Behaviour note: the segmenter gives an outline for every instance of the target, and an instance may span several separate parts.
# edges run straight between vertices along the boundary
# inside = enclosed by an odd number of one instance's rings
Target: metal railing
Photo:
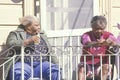
[[[82,46],[66,46],[68,47],[63,50],[63,47],[61,46],[52,46],[52,48],[57,55],[56,55],[58,59],[59,63],[58,66],[59,64],[59,70],[63,69],[62,70],[62,78],[66,80],[78,80],[78,65],[80,62],[81,52]],[[2,72],[1,76],[2,80],[5,80],[7,74],[6,72],[6,68],[9,67],[5,65],[9,64],[12,61],[13,66],[16,60],[16,57],[20,57],[21,58],[22,66],[22,72],[21,70],[22,75],[21,79],[24,80],[24,66],[23,68],[24,64],[24,57],[26,56],[30,56],[31,58],[31,63],[33,66],[33,57],[32,55],[28,55],[24,54],[24,47],[22,47],[21,50],[21,55],[15,55],[11,57],[0,57],[0,60],[3,60],[4,58],[4,62],[0,64],[0,70],[2,70]],[[120,57],[119,59],[120,55],[119,56],[120,52],[119,50],[116,54],[108,54],[104,56],[108,56],[109,57],[108,60],[109,58],[109,63],[111,63],[111,57],[114,56],[115,56],[115,61],[113,79],[110,78],[109,80],[117,80],[115,79],[120,78],[120,69],[119,71],[120,65]],[[9,49],[1,53],[1,55],[7,53],[7,55],[12,52],[11,51],[11,50],[12,48]],[[41,54],[39,55],[33,55],[36,56],[40,56],[40,61],[42,64],[42,56],[47,56],[43,54],[41,56]],[[87,56],[92,56],[94,60],[94,56],[97,56],[95,55],[84,55],[85,60]],[[102,55],[98,55],[100,56],[101,64],[101,68],[102,66]],[[36,80],[33,77],[33,73],[32,75],[30,80]],[[42,70],[40,75],[41,77],[39,80],[42,80],[42,72]],[[94,75],[94,65],[93,67],[93,77]],[[51,61],[51,56],[53,55],[49,56],[50,58],[50,63]],[[94,77],[91,79],[95,80]],[[12,50],[13,53],[15,51],[13,50]],[[85,62],[84,62],[85,64],[87,63]],[[13,69],[14,71],[14,66]],[[50,75],[51,77],[51,72]],[[102,78],[102,73],[101,76]],[[108,76],[111,77],[113,76]],[[33,70],[31,71],[33,72]],[[86,71],[86,68],[85,69]],[[60,73],[59,74],[60,76]],[[14,77],[14,74],[13,75]]]

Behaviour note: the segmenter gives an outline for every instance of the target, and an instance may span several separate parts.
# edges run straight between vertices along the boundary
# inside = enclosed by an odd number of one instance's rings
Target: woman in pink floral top
[[[85,70],[84,67],[84,63],[87,64],[86,67],[86,75],[87,73],[86,77],[89,78],[92,76],[93,70],[93,65],[94,67],[94,75],[98,77],[99,76],[100,78],[100,73],[98,71],[100,68],[99,69],[100,65],[100,55],[102,55],[102,65],[103,63],[102,68],[105,70],[103,71],[102,72],[103,79],[105,75],[108,75],[106,74],[108,73],[104,72],[108,70],[108,66],[111,66],[109,65],[108,64],[108,57],[104,55],[108,54],[107,50],[109,49],[109,46],[114,45],[115,45],[116,39],[112,33],[105,31],[105,30],[107,23],[106,18],[103,16],[94,16],[91,21],[91,24],[92,30],[84,33],[81,38],[81,42],[83,45],[83,55],[89,55],[87,56],[85,62],[84,59],[85,59],[84,56],[81,56],[81,60],[80,58],[81,63],[79,65],[78,76],[79,80],[85,80],[84,77],[85,79],[84,74],[85,74],[84,71]],[[98,78],[96,79],[98,80]],[[107,76],[106,77],[107,79]]]

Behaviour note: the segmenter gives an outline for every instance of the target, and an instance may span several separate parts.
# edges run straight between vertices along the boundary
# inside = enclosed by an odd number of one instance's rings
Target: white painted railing
[[[51,37],[53,36],[49,37],[49,41],[51,44],[52,48],[57,56],[59,61],[59,71],[62,67],[62,75],[63,79],[68,80],[78,80],[78,64],[80,63],[80,59],[82,51],[82,46],[80,42],[80,36],[78,35],[74,35],[70,36],[64,36],[56,37],[58,36]],[[2,74],[0,74],[1,77],[0,78],[2,78],[2,80],[6,79],[5,78],[6,73],[5,72],[5,65],[11,61],[13,61],[13,63],[15,62],[15,58],[19,56],[21,56],[21,60],[23,64],[24,62],[24,58],[22,58],[26,55],[24,54],[20,55],[16,55],[12,57],[0,57],[0,62],[3,58],[5,60],[4,62],[0,64],[0,70],[2,70]],[[115,78],[120,78],[120,72],[119,67],[120,69],[120,65],[119,61],[120,63],[119,55],[120,51],[117,52],[119,53],[114,54],[106,55],[108,56],[112,56],[114,55],[116,58],[115,66],[117,67],[116,69],[117,71],[114,70],[115,74],[114,72],[114,78],[113,80],[117,79]],[[6,53],[7,53],[6,56],[9,52],[9,48],[8,50],[6,50],[0,54],[0,56]],[[21,52],[24,53],[24,49],[22,47],[21,51],[22,50]],[[24,75],[22,75],[22,80],[24,80]],[[45,56],[43,55],[36,55],[39,56]],[[25,69],[22,69],[22,73],[24,72],[23,70]],[[42,76],[42,71],[41,74],[40,76]],[[32,78],[29,80],[33,80]],[[110,62],[110,57],[109,60]],[[85,54],[84,56],[86,56]],[[102,56],[101,54],[100,56]],[[42,80],[42,78],[40,79]],[[94,78],[92,79],[94,80]]]
[[[63,79],[68,80],[79,80],[77,79],[78,77],[78,72],[77,74],[78,70],[77,72],[78,68],[78,64],[80,63],[80,58],[81,54],[79,53],[82,47],[80,46],[66,46],[68,47],[64,49],[66,50],[59,51],[61,50],[60,47],[62,46],[56,46],[58,47],[53,46],[55,47],[52,47],[54,51],[55,49],[57,54],[58,51],[59,54],[57,56],[59,60],[59,71],[61,67],[62,69],[62,71]],[[110,59],[111,61],[111,56],[115,56],[116,57],[116,61],[115,65],[116,69],[115,67],[113,74],[114,74],[113,80],[117,80],[115,79],[120,77],[120,69],[119,71],[120,66],[118,65],[120,65],[119,61],[120,63],[119,59],[120,55],[119,54],[120,51],[115,54],[111,54],[105,55],[109,57],[109,62],[111,62]],[[5,69],[5,65],[11,61],[13,61],[13,63],[15,62],[15,58],[19,56],[21,56],[21,61],[24,63],[24,58],[22,57],[27,56],[25,55],[15,55],[12,57],[1,57],[1,59],[4,58],[2,59],[7,59],[5,62],[0,65],[0,68],[2,68],[2,74],[3,72],[2,78],[3,76],[2,80],[5,80],[5,74],[6,76]],[[85,59],[86,57],[87,56],[92,56],[90,55],[84,55]],[[22,80],[24,80],[24,75],[22,75]],[[77,49],[75,54],[74,49]],[[46,56],[44,55],[36,55],[39,56]],[[22,72],[20,73],[24,73],[24,72],[22,68]],[[30,80],[34,80],[32,77]],[[29,56],[33,57],[31,55],[27,55],[28,56]],[[101,57],[101,62],[102,62],[102,58]],[[24,64],[23,64],[21,65],[24,66]],[[102,57],[102,55],[99,56]],[[93,76],[93,80],[94,80],[94,78]],[[102,63],[101,64],[102,67]],[[21,67],[23,68],[24,68],[24,67]],[[94,76],[94,74],[92,75]],[[40,76],[42,76],[41,74]],[[110,78],[109,80],[111,80]],[[23,49],[22,50],[23,52]],[[94,67],[93,68],[94,70]]]

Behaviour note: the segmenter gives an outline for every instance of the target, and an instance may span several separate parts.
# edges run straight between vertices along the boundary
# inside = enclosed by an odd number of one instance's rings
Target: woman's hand
[[[112,40],[110,39],[104,40],[106,39],[100,39],[102,40],[97,40],[99,46],[105,45],[108,46],[112,46],[116,43]]]
[[[27,46],[29,44],[39,44],[40,42],[40,37],[36,35],[32,36],[31,38],[24,40],[24,46]]]
[[[99,44],[103,44],[105,41],[105,39],[99,39],[101,40],[97,39],[97,43]]]
[[[35,36],[31,36],[33,37],[31,38],[34,44],[39,44],[40,42],[40,37],[36,35]]]

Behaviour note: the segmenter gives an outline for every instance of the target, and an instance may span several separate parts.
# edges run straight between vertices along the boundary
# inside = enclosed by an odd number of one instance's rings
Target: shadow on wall
[[[12,2],[17,3],[21,2],[23,0],[11,0]]]

